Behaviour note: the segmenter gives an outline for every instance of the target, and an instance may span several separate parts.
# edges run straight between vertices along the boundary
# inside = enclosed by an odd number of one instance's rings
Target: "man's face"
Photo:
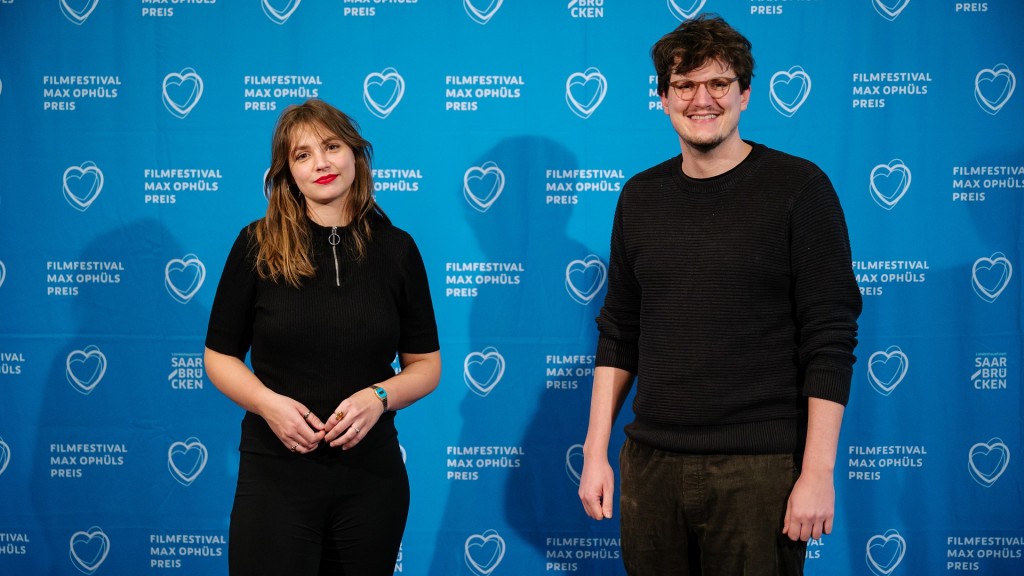
[[[751,89],[741,90],[733,70],[717,61],[710,61],[701,67],[684,74],[671,74],[668,91],[661,98],[663,107],[683,145],[704,153],[710,152],[724,142],[739,138],[738,127],[740,113],[746,109]],[[727,86],[725,94],[716,96],[716,91],[719,95],[723,86]]]

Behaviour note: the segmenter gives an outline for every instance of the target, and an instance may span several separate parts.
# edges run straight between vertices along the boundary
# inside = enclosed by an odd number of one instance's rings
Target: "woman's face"
[[[289,154],[288,163],[290,172],[301,193],[305,198],[309,212],[318,212],[324,208],[335,209],[343,213],[347,196],[355,178],[355,160],[353,150],[336,135],[322,127],[306,126],[296,128]]]

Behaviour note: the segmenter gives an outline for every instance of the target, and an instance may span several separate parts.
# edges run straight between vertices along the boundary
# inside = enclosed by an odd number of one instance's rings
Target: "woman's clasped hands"
[[[278,394],[260,413],[268,423],[281,442],[293,452],[300,453],[312,452],[322,442],[334,447],[340,447],[345,450],[355,447],[376,423],[384,411],[382,404],[371,389],[363,389],[341,402],[325,422],[302,403]]]

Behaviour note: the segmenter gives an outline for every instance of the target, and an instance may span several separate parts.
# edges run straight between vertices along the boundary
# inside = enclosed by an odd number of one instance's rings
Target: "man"
[[[662,104],[679,138],[682,154],[632,177],[620,196],[613,223],[608,293],[598,319],[599,336],[590,415],[579,494],[589,517],[611,519],[614,478],[607,454],[612,425],[636,377],[635,418],[625,429],[627,438],[621,453],[621,544],[627,572],[632,575],[697,574],[711,575],[802,574],[807,539],[831,533],[835,499],[833,475],[840,425],[849,393],[861,300],[852,270],[846,223],[836,194],[826,175],[811,162],[741,139],[737,124],[749,101],[754,64],[749,41],[719,17],[703,15],[680,25],[651,48]]]

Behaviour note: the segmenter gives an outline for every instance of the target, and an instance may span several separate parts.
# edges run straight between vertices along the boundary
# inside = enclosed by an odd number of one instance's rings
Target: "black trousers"
[[[229,530],[229,571],[232,576],[260,576],[393,575],[409,508],[409,482],[398,443],[395,439],[367,450],[355,458],[321,458],[317,453],[284,457],[241,452],[238,481]]]

